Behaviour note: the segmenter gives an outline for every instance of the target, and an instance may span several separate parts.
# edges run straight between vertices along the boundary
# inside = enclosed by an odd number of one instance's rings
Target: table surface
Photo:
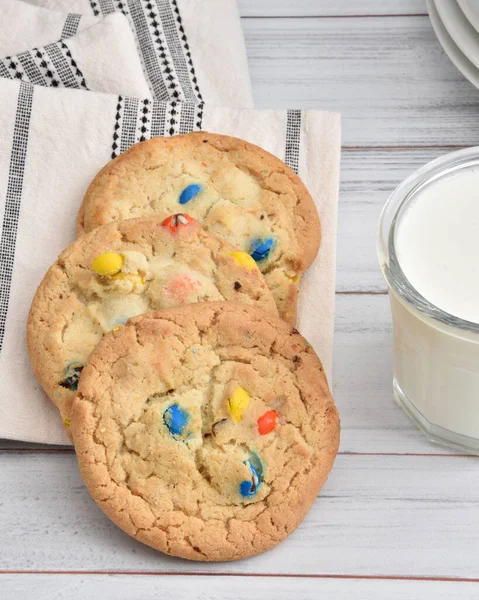
[[[239,0],[257,106],[327,108],[343,113],[343,142],[339,220],[337,302],[333,391],[342,419],[342,444],[331,476],[302,526],[284,543],[268,553],[248,560],[224,564],[197,564],[165,557],[131,539],[109,522],[92,501],[80,480],[73,451],[6,442],[0,443],[0,598],[94,598],[113,599],[167,597],[173,600],[187,596],[205,599],[286,597],[352,599],[479,598],[479,479],[476,459],[429,444],[394,403],[392,398],[391,329],[388,300],[375,254],[376,228],[381,208],[393,187],[416,167],[448,151],[478,143],[479,92],[453,67],[435,37],[422,0]]]

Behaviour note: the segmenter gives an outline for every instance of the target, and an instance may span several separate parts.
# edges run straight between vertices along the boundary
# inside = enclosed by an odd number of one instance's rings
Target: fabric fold
[[[149,95],[149,87],[144,75],[139,57],[137,53],[135,40],[126,17],[120,13],[116,13],[99,20],[93,25],[69,38],[28,50],[0,59],[0,77],[20,80],[38,85],[50,87],[66,87],[93,91],[115,93],[121,92],[125,94],[144,96]]]
[[[0,33],[0,57],[19,53],[26,50],[68,38],[98,22],[101,18],[94,16],[93,11],[88,11],[84,14],[75,13],[73,9],[68,8],[63,12],[48,10],[40,6],[35,6],[22,0],[2,0],[1,4]],[[65,2],[66,8],[69,3]]]
[[[194,0],[27,0],[38,7],[59,11],[79,13],[88,18],[106,16],[113,13],[121,13],[126,16],[134,35],[146,78],[149,82],[150,94],[157,99],[196,102],[206,102],[211,104],[250,108],[254,106],[247,64],[246,52],[236,0],[208,0],[200,3]],[[33,35],[31,47],[38,45]]]

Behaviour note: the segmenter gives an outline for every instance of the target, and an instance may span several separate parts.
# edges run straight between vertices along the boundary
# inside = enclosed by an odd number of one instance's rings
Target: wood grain
[[[298,578],[285,577],[279,580],[266,577],[245,578],[241,577],[211,577],[172,575],[157,576],[137,575],[133,576],[117,575],[101,575],[27,574],[23,576],[0,574],[0,587],[2,591],[2,600],[17,600],[21,598],[34,598],[38,600],[83,600],[87,598],[100,598],[104,600],[120,600],[164,598],[171,600],[183,600],[187,598],[200,598],[204,600],[262,600],[288,598],[299,598],[303,600],[316,600],[320,598],[340,600],[366,599],[371,600],[422,600],[428,597],[438,600],[449,600],[453,597],[459,600],[477,600],[478,584],[469,582],[420,581]]]
[[[478,142],[479,91],[462,76],[445,55],[435,36],[428,17],[382,17],[342,19],[244,19],[243,23],[255,99],[258,107],[318,108],[341,111],[343,120],[343,145],[348,146],[428,146],[472,145]]]
[[[0,570],[135,572],[173,572],[285,574],[400,576],[458,578],[479,578],[479,541],[475,529],[479,496],[476,458],[436,457],[390,457],[340,456],[322,494],[299,529],[282,544],[271,551],[252,559],[233,563],[193,563],[164,556],[134,541],[112,524],[95,505],[82,484],[73,455],[55,454],[47,457],[40,455],[0,455],[0,487],[3,506],[8,506],[8,521],[0,519],[0,538],[5,551],[0,554]]]
[[[306,15],[313,16],[364,16],[381,14],[391,16],[409,14],[407,15],[427,14],[425,0],[306,0],[238,0],[241,17],[301,17]]]
[[[341,178],[338,224],[337,290],[341,292],[352,291],[370,292],[386,291],[387,287],[381,273],[377,259],[376,246],[380,212],[389,195],[401,181],[419,167],[449,151],[445,148],[419,149],[395,148],[397,149],[344,149],[342,153]]]

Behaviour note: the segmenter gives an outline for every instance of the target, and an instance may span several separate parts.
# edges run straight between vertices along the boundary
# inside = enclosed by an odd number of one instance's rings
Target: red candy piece
[[[271,432],[275,429],[278,419],[278,415],[275,411],[271,410],[263,414],[257,421],[259,434],[261,435],[265,435]]]
[[[180,213],[168,217],[162,222],[162,226],[167,227],[171,231],[176,233],[177,229],[183,226],[186,226],[195,221],[195,220],[187,214]]]

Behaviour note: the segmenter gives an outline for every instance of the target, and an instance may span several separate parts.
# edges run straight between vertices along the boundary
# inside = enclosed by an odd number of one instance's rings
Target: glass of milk
[[[381,215],[378,248],[380,264],[388,285],[393,319],[394,365],[393,389],[396,400],[431,440],[468,452],[479,454],[479,146],[448,154],[422,167],[399,185],[387,202]]]

